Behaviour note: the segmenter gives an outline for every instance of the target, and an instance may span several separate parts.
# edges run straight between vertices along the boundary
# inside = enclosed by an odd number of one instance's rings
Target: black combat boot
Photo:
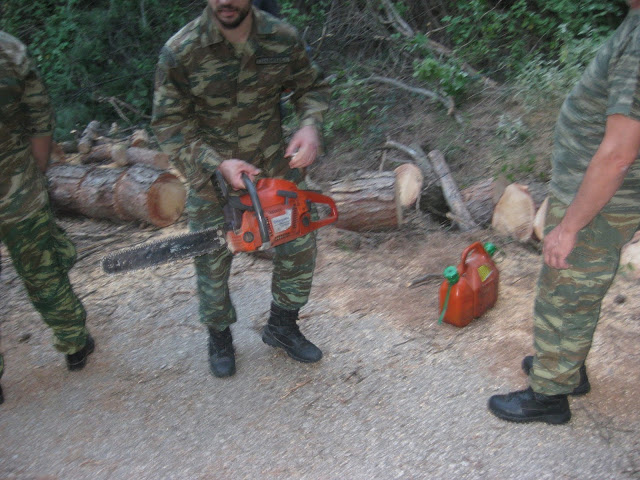
[[[210,369],[213,375],[220,378],[234,375],[236,370],[235,363],[235,356],[232,341],[231,329],[228,327],[221,331],[217,330],[213,327],[209,327],[209,338],[208,345]]]
[[[95,347],[95,343],[92,337],[88,333],[85,345],[82,349],[72,354],[66,354],[66,361],[67,367],[69,371],[77,371],[83,369],[86,365],[88,356],[94,351]]]
[[[285,310],[272,303],[270,317],[267,324],[264,328],[262,334],[262,340],[267,344],[274,347],[284,349],[289,356],[298,361],[306,363],[313,363],[319,361],[322,357],[322,351],[302,335],[297,324],[299,310]]]
[[[586,371],[586,367],[583,363],[579,370],[580,376],[580,384],[569,394],[575,396],[587,394],[590,390],[590,384],[587,375]],[[533,365],[533,356],[525,356],[522,362],[522,368],[526,375],[528,375]]]
[[[567,395],[546,395],[534,392],[531,387],[525,390],[512,392],[505,395],[495,395],[490,398],[488,403],[488,407],[491,412],[499,418],[510,421],[523,423],[537,421],[552,424],[560,424],[568,422],[571,417]]]

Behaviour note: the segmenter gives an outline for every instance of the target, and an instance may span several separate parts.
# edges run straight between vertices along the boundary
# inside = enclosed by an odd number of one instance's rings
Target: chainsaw
[[[223,206],[225,222],[222,228],[211,228],[167,238],[114,252],[104,257],[102,261],[103,270],[108,274],[112,274],[141,269],[174,261],[204,255],[227,247],[232,254],[265,250],[286,243],[336,221],[338,217],[336,205],[332,199],[315,191],[298,189],[295,183],[286,180],[267,178],[258,180],[255,186],[246,174],[241,175],[248,193],[240,196],[230,196],[226,184],[219,171],[211,179],[217,195]],[[312,219],[312,208],[313,204],[325,204],[331,212],[319,220]]]

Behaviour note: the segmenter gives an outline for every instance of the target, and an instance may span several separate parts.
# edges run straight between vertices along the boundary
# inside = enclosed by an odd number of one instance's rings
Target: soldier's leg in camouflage
[[[81,302],[74,293],[68,278],[68,272],[75,260],[75,249],[62,230],[57,227],[48,206],[27,219],[9,226],[3,225],[0,237],[7,247],[16,270],[23,281],[31,302],[42,316],[45,322],[53,331],[55,348],[66,354],[67,367],[71,370],[78,370],[84,367],[88,355],[93,351],[94,343],[85,327],[86,312]]]
[[[500,418],[516,421],[545,421],[549,423],[563,423],[569,420],[571,415],[565,395],[574,393],[581,384],[581,371],[590,348],[593,336],[599,317],[601,302],[609,287],[618,267],[620,250],[637,229],[640,222],[640,214],[600,214],[579,233],[576,245],[568,259],[571,268],[559,270],[544,265],[541,272],[534,309],[534,344],[536,352],[530,371],[530,390],[491,397],[489,408]],[[552,198],[550,204],[545,231],[550,231],[564,216],[566,206]]]
[[[316,257],[316,231],[275,248],[274,266],[272,281],[272,292],[273,298],[269,320],[263,331],[262,338],[264,342],[274,347],[281,348],[291,357],[296,360],[307,363],[317,362],[323,357],[320,349],[304,337],[297,324],[299,309],[307,303],[311,287]]]
[[[230,325],[236,321],[236,313],[229,294],[228,281],[231,268],[232,254],[224,248],[216,252],[195,258],[194,262],[197,276],[197,288],[199,300],[199,319],[207,328],[209,333],[208,346],[209,363],[212,374],[218,377],[225,377],[232,376],[235,372],[235,354],[233,346]],[[208,228],[221,227],[224,220],[221,208],[209,198],[197,195],[191,190],[186,208],[189,216],[189,227],[192,232]]]

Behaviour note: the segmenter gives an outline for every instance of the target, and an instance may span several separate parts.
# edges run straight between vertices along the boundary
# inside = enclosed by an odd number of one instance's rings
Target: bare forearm
[[[611,199],[622,183],[628,168],[612,168],[606,165],[604,161],[599,161],[595,157],[587,169],[581,185],[573,201],[569,207],[562,221],[563,227],[572,232],[577,232],[587,225],[604,207]]]
[[[36,161],[40,170],[43,172],[46,172],[48,165],[49,157],[51,152],[52,136],[45,136],[41,137],[31,137],[31,144],[32,154]]]

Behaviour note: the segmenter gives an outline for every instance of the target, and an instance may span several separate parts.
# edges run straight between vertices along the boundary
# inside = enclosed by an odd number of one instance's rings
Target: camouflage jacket
[[[4,32],[0,32],[0,223],[13,222],[27,218],[45,205],[47,200],[43,177],[31,152],[30,137],[51,136],[53,127],[53,115],[47,94],[33,63],[28,56],[26,47],[20,41]]]
[[[587,168],[604,137],[607,117],[614,114],[621,114],[640,121],[640,10],[634,9],[600,49],[564,102],[555,127],[552,161],[553,168],[551,186],[552,193],[565,204],[571,203],[581,183]],[[622,185],[602,211],[610,213],[623,213],[640,208],[640,162],[637,158],[626,175]]]
[[[208,6],[201,16],[185,26],[168,41],[161,51],[156,74],[152,126],[163,150],[170,155],[173,164],[192,187],[199,191],[222,161],[233,158],[242,159],[262,169],[266,176],[283,176],[291,173],[284,155],[285,146],[282,134],[279,103],[283,91],[292,91],[291,100],[295,106],[302,126],[313,125],[319,129],[329,101],[329,90],[318,69],[310,62],[303,43],[293,27],[253,7],[254,22],[248,41],[240,50],[223,37],[214,22],[212,10]]]

